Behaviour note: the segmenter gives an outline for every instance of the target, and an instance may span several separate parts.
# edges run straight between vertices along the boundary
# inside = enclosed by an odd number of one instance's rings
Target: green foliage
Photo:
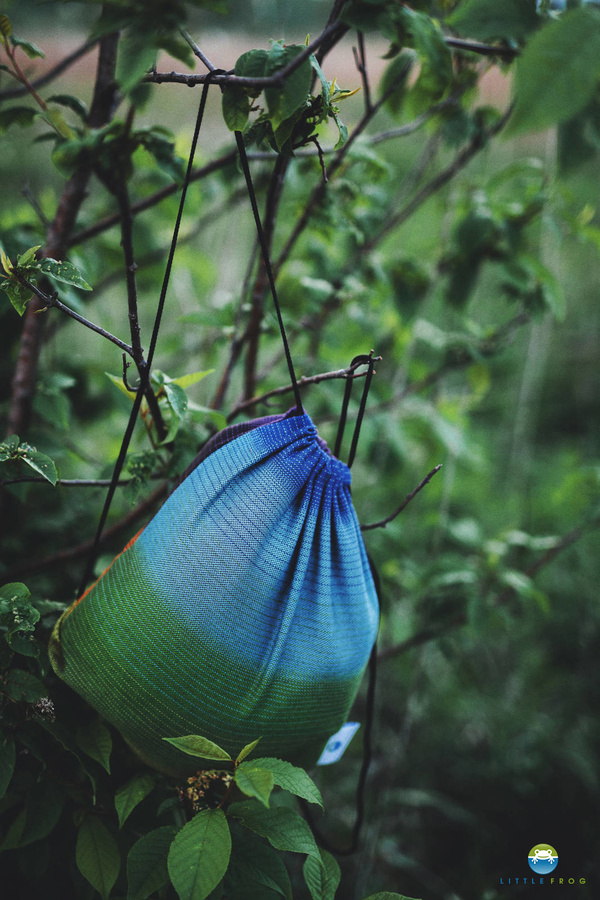
[[[168,871],[180,900],[204,900],[220,882],[227,869],[231,853],[231,837],[226,817],[221,809],[201,811],[179,831],[170,847],[168,858]]]

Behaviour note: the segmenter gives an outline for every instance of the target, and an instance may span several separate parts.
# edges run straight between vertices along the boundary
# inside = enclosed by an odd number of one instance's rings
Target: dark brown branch
[[[259,77],[236,76],[233,72],[211,76],[211,83],[223,85],[235,85],[256,88],[277,88],[283,85],[287,77],[302,65],[321,45],[337,36],[341,36],[348,29],[338,23],[334,23],[325,28],[320,35],[299,53],[297,57],[280,70],[271,76]],[[193,86],[203,84],[209,75],[180,74],[175,72],[167,73],[156,72],[146,76],[144,81],[157,84],[170,83],[178,83]]]
[[[37,299],[29,303],[25,316],[18,354],[13,376],[11,400],[8,418],[8,433],[23,435],[28,431],[40,353],[43,340],[46,317],[36,315],[41,306]],[[85,163],[65,184],[53,221],[48,231],[43,256],[62,260],[66,254],[69,236],[73,229],[78,212],[85,198],[91,171],[90,165]],[[97,76],[89,119],[91,127],[98,127],[110,120],[115,100],[116,90],[114,75],[118,35],[109,35],[101,40],[98,62]],[[51,285],[43,282],[42,287],[46,293],[51,293]]]
[[[382,520],[371,524],[361,525],[361,531],[366,531],[384,527],[395,519],[427,484],[428,484],[436,473],[443,467],[441,463],[431,470],[428,474],[413,491],[406,495],[405,499],[395,511]]]
[[[244,400],[237,404],[232,410],[227,417],[227,421],[230,422],[243,412],[261,403],[265,403],[274,396],[281,396],[293,392],[294,388],[292,383],[284,386],[273,389],[259,396]],[[356,372],[357,365],[346,368],[312,376],[303,376],[297,380],[298,387],[303,387],[334,379],[345,378],[358,378],[362,377],[367,373],[361,372]],[[375,360],[379,361],[382,357],[376,357]]]
[[[98,39],[87,42],[65,57],[58,63],[44,74],[31,82],[31,86],[36,89],[45,85],[51,82],[65,71],[79,59],[95,47],[98,42]],[[14,99],[29,93],[29,89],[25,85],[21,87],[10,89],[0,92],[0,104],[5,100]]]
[[[111,479],[58,479],[55,486],[70,487],[108,487],[111,483]],[[52,486],[48,479],[38,476],[23,476],[10,479],[0,480],[0,486],[6,486],[24,483],[32,483]],[[130,483],[133,479],[123,479],[118,482],[118,486],[125,486]]]
[[[364,94],[365,112],[369,111],[371,107],[371,98],[370,87],[367,70],[365,45],[363,32],[357,32],[358,48],[358,52],[355,47],[352,48],[356,66],[361,76],[363,90]]]
[[[44,571],[52,566],[61,565],[88,555],[94,545],[93,539],[35,561],[22,562],[5,572],[3,577],[10,581]],[[130,528],[132,524],[152,510],[160,499],[167,493],[167,485],[163,484],[135,509],[118,522],[106,530],[101,539],[101,545],[105,544],[116,535]]]
[[[180,32],[182,36],[186,41],[192,50],[194,54],[205,66],[210,71],[214,71],[216,67],[209,60],[197,45],[189,34],[184,28],[179,28]]]
[[[56,291],[51,295],[46,293],[30,282],[22,281],[21,283],[28,287],[39,301],[41,305],[37,312],[41,314],[45,311],[45,308],[56,308],[86,327],[113,343],[123,351],[129,355],[133,354],[132,348],[118,338],[99,326],[96,325],[65,305],[59,300]]]

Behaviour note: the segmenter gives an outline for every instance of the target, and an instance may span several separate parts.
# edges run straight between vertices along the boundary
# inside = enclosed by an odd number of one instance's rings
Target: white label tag
[[[341,758],[353,737],[359,728],[361,723],[355,722],[346,722],[338,732],[329,738],[325,747],[316,765],[328,765],[336,762]]]

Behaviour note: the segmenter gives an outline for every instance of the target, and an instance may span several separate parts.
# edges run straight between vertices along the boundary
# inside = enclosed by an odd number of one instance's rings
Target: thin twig
[[[21,279],[21,284],[29,288],[42,305],[36,309],[36,313],[43,313],[46,308],[54,308],[58,309],[78,322],[111,342],[120,348],[125,353],[133,357],[132,347],[127,344],[101,327],[96,325],[65,305],[59,300],[56,291],[51,295],[43,291],[34,284]]]
[[[294,389],[292,383],[284,386],[273,389],[259,396],[242,401],[235,406],[226,418],[229,423],[240,414],[257,405],[266,402],[274,396],[280,396],[292,392]],[[302,387],[320,383],[329,380],[343,378],[357,378],[364,377],[365,372],[355,372],[356,366],[344,369],[336,370],[312,376],[303,376],[296,380],[298,387]],[[377,356],[376,360],[382,359]]]
[[[361,76],[364,95],[365,107],[365,112],[369,112],[371,105],[371,95],[366,63],[366,55],[364,37],[363,32],[357,31],[358,49],[358,53],[355,47],[352,48],[356,66]]]
[[[287,78],[295,71],[327,40],[337,33],[344,33],[346,29],[338,23],[334,23],[325,28],[322,33],[299,53],[297,57],[280,70],[271,76],[257,77],[237,76],[232,72],[211,76],[211,84],[228,85],[265,89],[281,87]],[[144,78],[145,82],[158,84],[169,83],[178,83],[193,86],[203,84],[209,75],[180,74],[175,72],[167,73],[155,72],[148,75]]]
[[[428,484],[436,473],[442,468],[442,464],[437,464],[428,474],[413,491],[407,494],[404,500],[395,511],[385,518],[377,522],[360,526],[361,531],[366,531],[384,527],[395,519],[427,484]]]
[[[112,482],[108,479],[59,479],[56,481],[56,486],[69,487],[107,487]],[[15,478],[0,480],[0,486],[5,486],[14,485],[22,483],[30,483],[52,485],[47,479],[41,476],[24,476]],[[123,479],[118,482],[118,486],[125,486],[131,483],[133,479]]]
[[[186,30],[181,27],[179,30],[182,36],[186,41],[192,50],[194,54],[206,67],[210,71],[214,71],[216,67],[208,59],[200,49]]]
[[[31,86],[35,88],[42,87],[49,83],[61,74],[80,58],[94,48],[98,42],[98,38],[87,42],[65,57],[58,63],[44,74],[31,82]],[[21,87],[10,89],[0,92],[0,103],[6,100],[11,100],[29,93],[29,89],[26,85]]]
[[[516,48],[497,46],[487,44],[479,42],[468,41],[447,36],[445,36],[445,41],[448,46],[457,49],[476,53],[480,55],[491,56],[501,56],[511,60],[520,54],[520,50]]]

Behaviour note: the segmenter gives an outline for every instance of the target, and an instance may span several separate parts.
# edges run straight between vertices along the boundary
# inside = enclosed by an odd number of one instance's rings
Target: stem
[[[8,417],[8,433],[26,434],[29,426],[40,352],[43,341],[46,317],[35,314],[41,307],[40,301],[36,300],[28,304],[13,378],[11,399]],[[43,256],[62,260],[66,254],[69,236],[72,231],[80,208],[86,196],[86,191],[92,168],[84,163],[65,184],[54,219],[48,231]],[[108,35],[101,40],[94,94],[89,120],[90,127],[98,127],[110,119],[115,99],[116,86],[114,80],[118,35]],[[51,286],[45,282],[42,286],[47,293],[51,292]]]
[[[96,39],[87,42],[65,57],[51,69],[43,75],[29,83],[31,87],[36,88],[41,87],[49,83],[61,74],[80,58],[94,48],[99,41]],[[0,93],[0,103],[6,100],[15,99],[30,92],[30,86],[21,86],[23,87],[6,90]]]
[[[383,528],[397,517],[423,488],[428,484],[436,473],[442,468],[441,463],[433,468],[413,491],[406,495],[404,500],[394,512],[382,520],[375,523],[360,526],[362,531],[372,530],[378,528]]]

